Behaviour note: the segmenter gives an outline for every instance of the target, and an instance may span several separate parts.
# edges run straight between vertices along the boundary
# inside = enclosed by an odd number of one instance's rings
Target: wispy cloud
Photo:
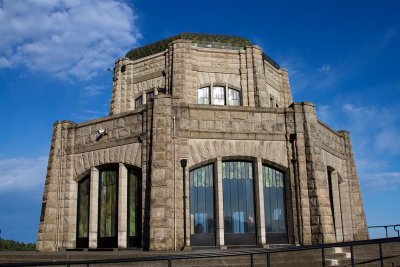
[[[89,86],[85,86],[84,88],[83,95],[91,97],[96,96],[104,93],[105,88],[104,86],[94,85],[87,85]]]
[[[400,172],[384,172],[382,173],[371,173],[364,175],[363,180],[364,181],[367,188],[377,190],[383,191],[390,190],[395,190],[400,189]]]
[[[84,80],[91,79],[112,65],[115,59],[122,56],[129,49],[133,48],[141,36],[136,26],[136,16],[133,9],[121,0],[103,0],[91,1],[75,0],[33,1],[23,0],[19,1],[5,0],[0,3],[0,28],[0,68],[15,67],[22,65],[32,70],[51,74],[60,78],[76,78]]]
[[[285,58],[280,61],[282,67],[288,69],[291,82],[292,86],[296,91],[300,92],[304,90],[322,90],[335,88],[339,79],[341,78],[341,74],[339,70],[333,68],[331,64],[324,64],[317,68],[313,68],[308,65],[304,59],[296,56],[292,56],[289,58]]]
[[[42,157],[32,158],[12,158],[0,160],[0,193],[5,192],[25,191],[27,190],[42,189],[45,180],[48,158],[43,156]]]
[[[329,64],[325,64],[320,67],[316,69],[318,70],[316,71],[324,71],[322,72],[326,71],[330,71],[331,70],[331,66]]]

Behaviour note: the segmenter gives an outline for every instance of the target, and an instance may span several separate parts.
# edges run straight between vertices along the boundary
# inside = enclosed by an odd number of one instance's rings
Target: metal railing
[[[396,233],[397,231],[397,237],[400,237],[400,224],[396,224],[392,225],[385,225],[371,226],[367,227],[370,229],[379,228],[384,228],[385,230],[386,238],[390,237],[389,236],[388,233],[388,229],[394,228],[393,229]]]
[[[135,258],[119,258],[109,259],[87,260],[65,260],[46,262],[45,261],[39,262],[1,263],[0,267],[11,266],[52,266],[61,265],[69,267],[76,265],[84,265],[89,266],[93,264],[107,264],[149,262],[165,262],[168,267],[172,267],[174,261],[183,260],[209,259],[216,258],[230,257],[249,256],[249,266],[254,267],[254,256],[259,255],[266,255],[265,266],[270,267],[275,265],[271,263],[271,257],[277,253],[286,253],[302,251],[316,250],[320,250],[321,254],[321,266],[325,267],[327,261],[326,254],[326,250],[330,248],[350,248],[350,258],[351,266],[361,265],[374,262],[380,262],[380,266],[384,266],[384,261],[395,258],[400,258],[400,250],[398,255],[384,256],[383,253],[382,244],[397,242],[400,242],[400,237],[396,237],[394,238],[389,238],[368,240],[347,242],[328,244],[314,245],[310,245],[299,247],[292,247],[268,249],[258,249],[251,251],[224,251],[224,253],[191,254],[185,255],[177,255],[155,256]],[[370,260],[356,263],[354,248],[358,246],[368,245],[372,245],[376,243],[379,247],[379,258],[375,258]]]

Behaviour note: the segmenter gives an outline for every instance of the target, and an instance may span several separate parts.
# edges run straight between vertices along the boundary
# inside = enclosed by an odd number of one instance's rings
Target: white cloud
[[[26,190],[38,189],[43,187],[46,175],[47,166],[48,158],[43,156],[44,157],[30,158],[13,158],[0,160],[0,192],[8,192]]]
[[[99,0],[95,1],[79,0],[43,0],[39,1],[27,0],[16,1],[10,0],[5,0],[0,3],[0,31],[0,68],[23,65],[32,70],[49,73],[61,78],[69,78],[90,79],[111,66],[117,57],[123,56],[127,51],[135,46],[141,35],[136,27],[134,10],[125,3],[118,0]]]

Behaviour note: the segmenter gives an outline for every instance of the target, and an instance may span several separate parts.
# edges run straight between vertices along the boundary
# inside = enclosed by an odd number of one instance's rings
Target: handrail
[[[177,255],[156,256],[133,258],[120,258],[108,259],[86,260],[71,260],[32,262],[6,263],[0,263],[0,267],[11,266],[39,266],[62,265],[68,266],[75,265],[84,265],[88,266],[91,264],[96,264],[125,263],[157,261],[167,261],[169,267],[172,267],[172,260],[197,259],[229,257],[242,256],[249,255],[250,265],[253,267],[254,261],[254,255],[266,254],[266,266],[271,267],[271,255],[275,253],[284,252],[289,252],[321,249],[322,266],[325,266],[326,257],[324,249],[340,247],[350,247],[351,259],[351,266],[355,266],[354,247],[359,245],[378,244],[379,246],[379,258],[372,261],[380,261],[383,267],[383,260],[389,258],[400,257],[400,254],[398,255],[388,257],[384,257],[382,251],[382,243],[400,242],[400,237],[396,237],[392,238],[386,238],[366,240],[346,242],[327,244],[309,245],[298,247],[295,246],[291,247],[281,248],[259,249],[247,252],[245,251],[233,251],[230,253],[224,252],[223,254],[213,253],[195,254],[183,255],[185,254]]]
[[[388,237],[388,228],[394,227],[393,228],[393,230],[397,232],[397,236],[400,237],[400,224],[395,224],[391,225],[385,225],[371,226],[367,227],[370,229],[371,228],[385,228],[386,236],[387,239]]]

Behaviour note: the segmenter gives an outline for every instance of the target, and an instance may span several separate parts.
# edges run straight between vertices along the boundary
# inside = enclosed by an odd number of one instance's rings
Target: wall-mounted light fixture
[[[105,129],[101,128],[97,131],[96,141],[98,142],[103,136],[107,135],[107,133]]]

